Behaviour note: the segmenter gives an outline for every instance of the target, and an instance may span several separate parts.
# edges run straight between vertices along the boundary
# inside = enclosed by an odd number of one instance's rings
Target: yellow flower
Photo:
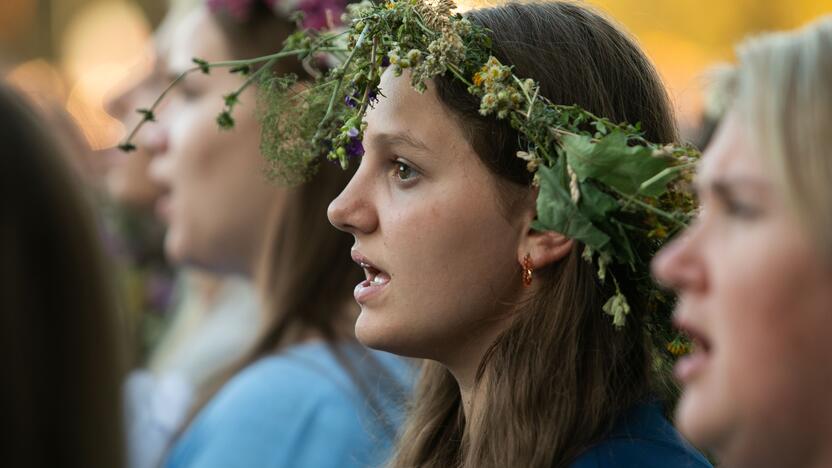
[[[648,233],[648,237],[651,238],[664,239],[666,238],[668,234],[666,228],[662,225],[660,224],[655,228]]]
[[[666,347],[669,352],[675,356],[678,357],[688,353],[689,351],[689,346],[678,337],[676,337],[673,341],[669,342]]]
[[[480,86],[483,82],[483,77],[481,72],[480,72],[473,74],[472,81],[475,86]]]

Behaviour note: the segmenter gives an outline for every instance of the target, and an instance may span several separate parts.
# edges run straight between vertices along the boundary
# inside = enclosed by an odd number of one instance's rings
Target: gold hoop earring
[[[528,253],[523,257],[522,268],[523,266],[522,275],[522,281],[524,286],[527,287],[531,285],[532,281],[532,274],[534,266],[529,253]]]

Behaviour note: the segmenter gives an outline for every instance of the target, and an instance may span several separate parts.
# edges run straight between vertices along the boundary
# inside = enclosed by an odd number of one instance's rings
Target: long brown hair
[[[581,258],[582,245],[578,244],[563,260],[535,271],[535,281],[541,284],[535,296],[516,307],[515,319],[490,348],[480,363],[476,380],[478,400],[474,421],[465,421],[458,384],[448,370],[436,362],[425,363],[410,414],[391,467],[566,467],[585,449],[599,441],[625,411],[650,396],[659,380],[652,369],[652,349],[641,319],[649,300],[634,288],[634,277],[648,273],[618,269],[614,272],[633,307],[625,326],[617,330],[602,309],[603,302],[614,293],[612,285],[600,283],[591,264]],[[669,101],[656,72],[633,40],[602,16],[576,3],[554,2],[537,4],[513,4],[470,12],[467,18],[491,30],[493,54],[503,63],[513,65],[518,76],[539,80],[542,94],[557,103],[575,104],[616,121],[640,122],[648,138],[659,143],[677,140]],[[474,149],[497,179],[508,198],[514,199],[530,191],[530,176],[523,161],[516,157],[518,136],[506,123],[478,115],[479,104],[458,81],[443,76],[434,82],[441,102],[459,118]]]
[[[79,176],[71,171],[69,159],[54,140],[53,133],[22,99],[0,84],[0,141],[4,142],[0,162],[0,188],[2,199],[0,238],[0,367],[4,391],[1,405],[6,436],[11,453],[4,453],[4,464],[11,466],[59,466],[118,467],[125,461],[121,409],[121,384],[124,373],[123,337],[119,338],[117,309],[97,231],[90,198],[86,197]]]

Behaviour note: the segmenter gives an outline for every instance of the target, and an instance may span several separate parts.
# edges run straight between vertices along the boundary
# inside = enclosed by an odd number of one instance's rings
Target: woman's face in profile
[[[424,94],[413,91],[408,74],[396,78],[389,70],[382,77],[378,101],[366,116],[365,153],[351,182],[329,207],[329,218],[334,225],[354,235],[353,258],[365,268],[367,280],[356,287],[355,296],[362,309],[356,325],[356,335],[366,345],[408,356],[425,357],[443,361],[450,359],[464,360],[466,353],[477,354],[483,343],[490,344],[496,332],[504,327],[509,303],[522,288],[518,260],[518,244],[523,228],[521,209],[507,210],[498,190],[497,181],[480,160],[465,137],[457,117],[441,105],[432,82]]]
[[[235,91],[243,82],[243,78],[223,68],[211,70],[210,75],[192,73],[171,91],[156,123],[147,128],[155,152],[150,175],[166,189],[156,209],[168,225],[165,245],[168,255],[176,262],[191,264],[217,271],[250,274],[268,230],[268,215],[279,198],[280,189],[266,180],[263,170],[264,161],[259,152],[260,128],[255,115],[256,91],[249,87],[240,97],[240,103],[234,110],[235,128],[221,131],[215,120],[223,105],[223,95]],[[211,61],[232,59],[227,37],[205,8],[198,8],[173,29],[169,52],[164,58],[169,81],[193,65],[192,58],[196,57]]]
[[[679,361],[675,373],[685,388],[677,410],[677,426],[696,444],[713,451],[724,464],[734,467],[799,466],[803,457],[810,458],[819,441],[829,441],[832,410],[829,394],[832,383],[832,269],[786,202],[764,161],[753,144],[754,136],[736,112],[730,112],[702,159],[696,185],[701,205],[701,215],[683,236],[664,249],[654,261],[654,273],[660,282],[675,289],[680,295],[674,322],[694,339],[694,351]]]

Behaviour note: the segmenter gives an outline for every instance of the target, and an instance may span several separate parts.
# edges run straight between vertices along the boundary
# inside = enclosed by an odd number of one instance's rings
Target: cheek
[[[396,287],[396,304],[401,317],[408,317],[408,325],[421,329],[426,341],[443,340],[453,342],[451,338],[463,332],[469,332],[481,321],[486,321],[496,315],[500,304],[505,304],[509,289],[519,289],[519,282],[512,288],[515,270],[520,271],[515,264],[516,234],[495,208],[461,193],[446,193],[429,200],[411,202],[411,207],[398,214],[390,215],[385,244],[399,274],[394,276]]]
[[[743,241],[731,244],[729,236],[724,236],[719,250],[709,251],[709,295],[697,307],[703,315],[713,348],[713,370],[704,381],[692,384],[680,407],[681,425],[695,441],[718,440],[732,444],[730,451],[750,440],[769,441],[776,445],[783,436],[779,428],[786,428],[791,434],[803,434],[819,413],[829,417],[829,409],[820,410],[817,403],[826,401],[824,391],[832,381],[829,366],[819,369],[817,356],[832,354],[832,345],[824,338],[832,329],[832,317],[827,312],[832,300],[825,284],[826,276],[805,244],[791,240],[788,231],[750,227],[743,236],[736,236]]]
[[[802,355],[805,342],[818,332],[814,327],[821,325],[813,319],[816,299],[825,288],[820,284],[817,270],[811,266],[816,262],[801,245],[768,236],[755,236],[750,229],[745,242],[731,247],[730,251],[723,252],[711,272],[714,303],[713,325],[720,344],[733,349],[731,355],[747,361],[741,365],[754,366],[753,375],[766,375],[776,370],[776,365]]]

